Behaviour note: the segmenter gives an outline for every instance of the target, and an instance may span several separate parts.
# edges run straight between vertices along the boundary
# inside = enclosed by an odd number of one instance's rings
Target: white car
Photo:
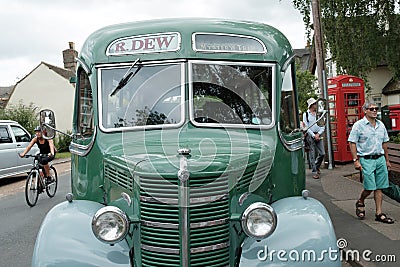
[[[0,179],[6,177],[29,172],[32,166],[32,158],[20,158],[18,154],[24,151],[28,145],[32,138],[31,134],[17,122],[9,120],[0,120]],[[37,154],[39,151],[37,145],[34,145],[28,154]]]

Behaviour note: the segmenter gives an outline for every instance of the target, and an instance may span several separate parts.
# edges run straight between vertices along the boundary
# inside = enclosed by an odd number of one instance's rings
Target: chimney
[[[74,42],[69,42],[69,49],[64,50],[63,52],[63,56],[64,68],[70,70],[75,73],[76,71],[76,62],[75,58],[78,56],[78,52],[75,49],[75,47]]]

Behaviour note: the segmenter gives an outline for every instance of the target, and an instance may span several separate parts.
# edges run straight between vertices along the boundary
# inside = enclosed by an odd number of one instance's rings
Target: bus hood
[[[237,133],[229,139],[216,137],[210,138],[192,135],[190,139],[186,139],[185,142],[172,142],[160,141],[148,143],[144,146],[142,142],[132,141],[125,141],[123,147],[115,150],[109,150],[105,158],[105,162],[117,166],[126,166],[132,177],[152,177],[152,179],[164,179],[177,181],[179,171],[184,167],[189,173],[191,179],[196,179],[202,177],[228,177],[230,189],[238,184],[242,183],[244,188],[250,186],[250,191],[255,190],[265,179],[272,165],[275,153],[276,145],[276,139],[268,136],[263,136],[258,133],[253,135],[246,133]],[[178,150],[182,148],[190,149],[189,155],[179,155]]]

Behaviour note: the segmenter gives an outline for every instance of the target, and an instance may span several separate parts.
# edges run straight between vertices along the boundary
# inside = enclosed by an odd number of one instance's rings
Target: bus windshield
[[[188,67],[189,71],[189,105],[184,104],[185,81],[181,78],[185,63],[174,63],[140,66],[140,71],[135,70],[136,66],[131,70],[136,75],[120,90],[114,91],[120,80],[126,73],[129,67],[101,68],[99,74],[101,82],[101,92],[102,104],[100,108],[102,125],[103,129],[108,130],[121,128],[140,127],[154,128],[174,126],[183,122],[185,113],[184,108],[190,106],[190,121],[197,126],[206,126],[217,127],[224,125],[236,127],[241,126],[251,127],[266,126],[273,124],[273,115],[271,109],[273,86],[272,80],[273,76],[273,65],[266,64],[221,62],[189,61]]]
[[[229,64],[229,65],[202,62],[191,64],[192,87],[191,92],[193,100],[191,116],[194,123],[199,125],[210,124],[213,126],[220,124],[237,126],[240,125],[268,125],[272,124],[272,114],[270,106],[272,101],[272,71],[273,69],[271,65]]]
[[[121,79],[130,67],[120,68],[105,68],[100,70],[102,103],[101,108],[101,119],[103,128],[108,129],[126,127],[168,125],[179,124],[183,119],[181,108],[183,99],[183,88],[181,78],[181,64],[176,63],[174,64],[140,66],[140,71],[120,90],[111,95]],[[135,68],[131,71],[136,72]]]

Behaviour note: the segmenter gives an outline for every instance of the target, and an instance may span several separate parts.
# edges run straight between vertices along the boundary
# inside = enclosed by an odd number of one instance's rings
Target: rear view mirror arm
[[[309,129],[316,124],[322,119],[324,118],[327,113],[327,112],[328,111],[324,110],[319,118],[314,122],[310,125],[306,127],[302,128],[295,128],[295,129],[291,131],[289,135],[292,135],[293,133],[302,131],[304,133],[308,131],[308,129]]]
[[[48,127],[57,132],[65,135],[71,138],[77,137],[76,136],[76,134],[68,134],[63,132],[59,130],[58,130],[50,125],[46,123],[43,123],[43,126],[44,124],[47,128]]]

